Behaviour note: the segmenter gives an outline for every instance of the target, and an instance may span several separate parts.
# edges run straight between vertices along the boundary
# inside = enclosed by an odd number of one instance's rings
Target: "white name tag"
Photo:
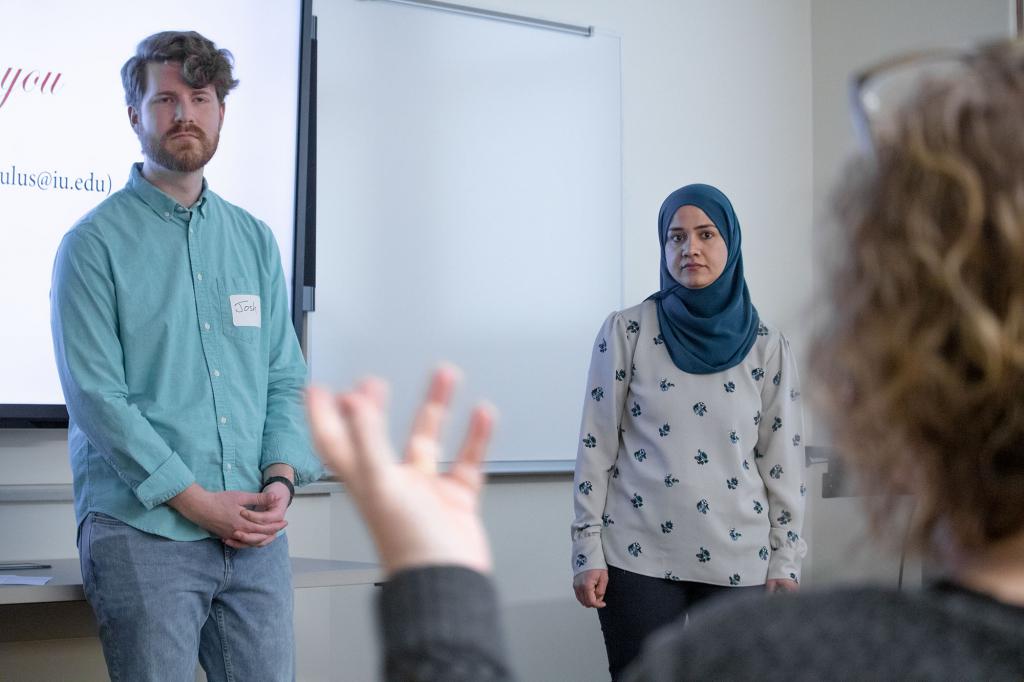
[[[233,324],[237,327],[261,327],[260,300],[259,295],[237,294],[229,296]]]

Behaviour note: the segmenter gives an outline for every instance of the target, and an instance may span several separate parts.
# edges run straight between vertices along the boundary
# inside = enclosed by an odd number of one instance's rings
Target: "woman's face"
[[[676,211],[668,228],[665,245],[665,260],[672,276],[682,286],[692,289],[700,289],[712,284],[723,273],[728,257],[728,248],[717,228],[702,209],[691,205],[684,205]]]

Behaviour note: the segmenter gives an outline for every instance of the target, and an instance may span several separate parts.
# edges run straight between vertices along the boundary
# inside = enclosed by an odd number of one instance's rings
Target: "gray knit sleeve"
[[[451,566],[437,566],[400,571],[384,585],[378,604],[379,626],[383,636],[385,680],[420,682],[441,680],[452,681],[481,681],[512,680],[500,624],[497,594],[490,578],[469,569]]]

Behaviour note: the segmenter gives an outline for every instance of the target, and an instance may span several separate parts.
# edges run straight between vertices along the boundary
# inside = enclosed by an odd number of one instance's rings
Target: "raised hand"
[[[482,481],[481,465],[494,423],[493,410],[483,405],[474,408],[460,453],[447,473],[438,473],[437,465],[441,450],[439,436],[458,377],[457,369],[444,365],[434,373],[424,401],[415,418],[402,462],[397,460],[386,429],[387,384],[371,377],[349,392],[332,397],[322,389],[310,388],[307,400],[313,437],[322,460],[346,485],[375,540],[381,562],[388,575],[407,568],[435,565],[462,565],[484,573],[491,570],[490,550],[477,510]]]

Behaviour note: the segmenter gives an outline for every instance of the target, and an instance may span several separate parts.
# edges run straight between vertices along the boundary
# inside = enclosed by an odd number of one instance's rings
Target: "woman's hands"
[[[585,607],[603,608],[605,606],[604,597],[608,582],[608,569],[591,569],[575,574],[573,581],[573,586],[577,600]]]
[[[386,429],[387,386],[381,379],[367,379],[352,390],[332,397],[322,389],[310,388],[306,396],[313,436],[322,461],[346,484],[375,541],[381,561],[388,576],[403,569],[432,565],[461,565],[485,573],[491,570],[490,550],[477,508],[482,479],[480,468],[493,427],[493,411],[484,405],[475,408],[460,452],[447,473],[438,474],[437,463],[441,449],[439,437],[458,375],[456,368],[444,365],[434,373],[427,395],[414,421],[403,461],[397,462]]]

